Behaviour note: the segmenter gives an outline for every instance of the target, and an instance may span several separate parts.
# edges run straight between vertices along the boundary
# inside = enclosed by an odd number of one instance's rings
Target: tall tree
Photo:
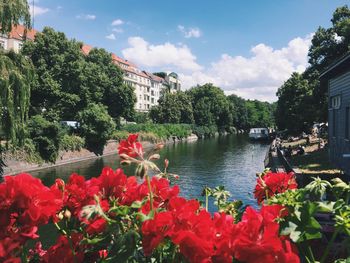
[[[151,108],[150,116],[154,122],[161,123],[186,123],[191,124],[194,122],[193,115],[193,111],[191,101],[188,95],[181,91],[173,94],[169,93],[166,93],[161,97],[157,106]]]
[[[31,20],[29,10],[29,6],[27,0],[1,0],[0,3],[0,33],[9,33],[14,25],[19,25],[17,24],[22,23],[26,28],[30,28],[31,24]]]
[[[276,118],[277,126],[281,129],[286,129],[292,134],[296,135],[304,131],[306,131],[312,122],[313,116],[313,112],[310,103],[312,99],[312,92],[308,83],[308,81],[304,79],[302,75],[298,73],[293,73],[291,77],[278,89],[277,93],[278,99],[276,113]]]
[[[314,108],[314,121],[327,121],[328,110],[327,103],[327,91],[325,86],[321,88],[319,81],[319,74],[329,66],[336,60],[350,51],[350,10],[347,5],[335,9],[331,21],[333,25],[329,28],[319,27],[313,36],[311,45],[309,51],[309,67],[304,74],[304,78],[308,80],[310,86],[313,92],[313,99],[309,101]]]
[[[92,49],[87,56],[83,55],[81,48],[82,44],[74,40],[67,39],[64,33],[57,32],[50,28],[45,28],[42,33],[37,36],[34,42],[26,43],[23,48],[23,53],[30,57],[38,73],[38,83],[33,89],[33,95],[31,101],[32,106],[31,111],[32,114],[39,114],[43,111],[53,119],[62,120],[69,120],[76,119],[79,111],[84,110],[89,104],[93,103],[102,104],[107,106],[108,112],[115,120],[122,116],[128,118],[133,115],[136,99],[133,88],[123,84],[122,72],[112,61],[111,54],[102,49]]]
[[[220,128],[226,127],[231,125],[232,121],[232,115],[230,111],[229,102],[222,89],[213,85],[209,83],[201,86],[199,85],[185,92],[191,97],[195,122],[197,125],[201,125],[206,126],[215,125]]]
[[[103,49],[93,48],[86,58],[87,63],[84,68],[84,78],[86,81],[82,84],[89,90],[91,98],[86,98],[87,103],[99,102],[107,106],[108,112],[114,119],[118,119],[121,116],[127,119],[129,119],[133,117],[135,113],[134,106],[136,102],[136,97],[134,88],[123,83],[123,72],[118,66],[114,64],[110,53]]]
[[[25,137],[25,128],[29,110],[31,86],[32,86],[35,80],[35,74],[33,66],[29,60],[25,57],[12,51],[6,53],[1,50],[0,55],[0,115],[1,119],[0,128],[4,133],[7,141],[11,141],[12,144],[17,145],[23,145]]]

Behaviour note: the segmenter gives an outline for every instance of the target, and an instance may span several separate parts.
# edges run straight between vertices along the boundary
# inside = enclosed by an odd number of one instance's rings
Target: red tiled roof
[[[8,37],[12,39],[23,40],[24,36],[25,28],[23,25],[16,25],[18,26],[13,26],[11,31],[8,36]],[[26,38],[32,40],[34,40],[35,36],[38,32],[37,30],[33,29],[27,29]]]
[[[165,82],[165,79],[162,78],[151,73],[144,71],[149,77],[150,78],[155,81],[160,82]]]
[[[83,44],[81,48],[82,51],[84,55],[88,55],[93,47],[89,45]]]

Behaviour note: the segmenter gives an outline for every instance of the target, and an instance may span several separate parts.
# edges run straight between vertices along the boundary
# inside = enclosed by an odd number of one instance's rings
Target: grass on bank
[[[306,147],[306,153],[303,155],[293,155],[290,160],[291,164],[299,169],[301,173],[306,174],[337,174],[342,172],[329,162],[328,151],[326,148],[318,149],[313,146],[310,147]],[[309,149],[312,148],[313,150]]]

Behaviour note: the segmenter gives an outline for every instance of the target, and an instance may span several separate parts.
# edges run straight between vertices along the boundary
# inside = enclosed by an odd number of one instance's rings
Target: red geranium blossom
[[[264,263],[279,262],[277,263],[299,262],[299,259],[296,253],[296,248],[290,249],[291,244],[287,237],[279,237],[279,226],[275,219],[280,213],[282,206],[263,206],[259,213],[252,208],[248,206],[242,218],[242,221],[237,224],[240,229],[240,234],[234,242],[234,255],[236,259],[243,262],[252,263],[259,259],[259,262]]]
[[[254,191],[254,195],[257,200],[257,201],[260,205],[266,198],[270,198],[276,194],[285,192],[289,189],[296,189],[297,185],[294,174],[292,173],[276,173],[268,172],[263,178],[259,178],[258,177],[256,186]]]
[[[124,154],[125,154],[131,157],[135,157],[139,156],[142,157],[143,155],[143,148],[141,143],[137,141],[138,135],[139,134],[132,134],[126,139],[128,140],[123,140],[119,143],[118,150],[119,155]]]

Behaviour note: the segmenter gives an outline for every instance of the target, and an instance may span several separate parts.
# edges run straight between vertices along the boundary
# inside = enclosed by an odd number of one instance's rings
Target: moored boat
[[[269,138],[269,129],[267,128],[251,128],[249,132],[249,138],[253,140],[268,140]]]

